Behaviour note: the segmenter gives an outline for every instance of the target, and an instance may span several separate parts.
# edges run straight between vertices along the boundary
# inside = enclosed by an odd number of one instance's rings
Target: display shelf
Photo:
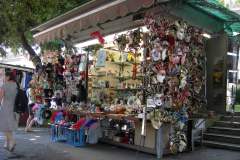
[[[142,63],[140,62],[128,61],[127,62],[133,65],[135,64],[140,65]]]
[[[68,111],[69,113],[74,114],[80,116],[90,116],[95,117],[102,118],[107,115],[105,114],[107,113],[102,112],[94,113],[86,111]]]
[[[132,77],[133,76],[121,76],[109,75],[105,74],[107,75],[103,74],[105,75],[89,75],[89,77],[109,77],[117,79],[123,81],[129,80],[133,80]],[[136,80],[138,80],[142,78],[144,76],[137,76]]]
[[[112,62],[110,63],[122,66],[131,66],[132,64],[128,62]]]
[[[91,88],[96,89],[109,89],[117,91],[140,91],[143,89],[139,88],[117,88],[109,87],[111,88],[101,87],[95,86],[91,86]]]
[[[149,148],[136,145],[122,143],[113,141],[111,139],[103,138],[99,140],[101,141],[99,142],[104,143],[116,146],[127,148],[133,150],[137,150],[143,152],[152,154],[156,154],[156,153],[155,149],[153,149]]]
[[[90,79],[92,77],[104,77],[117,78],[115,75],[101,74],[103,75],[89,75]]]
[[[120,89],[117,88],[114,90],[119,91],[141,91],[143,89],[139,88],[134,88],[130,89],[132,88],[128,88]]]
[[[116,78],[122,81],[129,80],[133,80],[132,77],[133,76],[126,76],[120,77],[122,76],[117,76]],[[143,76],[137,76],[135,80],[141,80]]]
[[[93,86],[90,88],[97,89],[108,89],[115,90],[117,88],[113,88],[109,87],[111,88],[101,87]]]
[[[121,119],[134,121],[138,121],[141,120],[134,115],[119,114],[106,114],[106,117],[110,119],[123,120]]]
[[[129,52],[125,51],[119,51],[118,49],[110,48],[112,47],[109,47],[105,48],[105,49],[114,51],[122,53],[126,53],[129,54]],[[135,62],[133,61],[127,61],[127,63],[135,64]],[[137,62],[137,64],[140,64],[140,62]]]
[[[81,116],[85,116],[89,115],[93,117],[103,118],[106,117],[110,119],[121,120],[125,119],[126,120],[136,121],[140,121],[141,120],[134,115],[118,114],[111,113],[101,112],[94,113],[86,111],[68,111],[72,114],[78,115]]]
[[[106,77],[106,74],[101,74],[103,75],[89,75],[89,77]]]
[[[117,76],[115,77],[121,81],[129,80],[133,78],[130,76]]]

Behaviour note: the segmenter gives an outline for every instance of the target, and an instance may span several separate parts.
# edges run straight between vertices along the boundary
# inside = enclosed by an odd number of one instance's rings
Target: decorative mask
[[[177,28],[176,37],[177,35],[178,40],[182,40],[186,37],[185,36],[187,25],[181,21],[177,21],[176,23],[175,21],[175,24]]]
[[[183,51],[182,48],[178,47],[175,52],[176,55],[182,56],[183,55]]]
[[[180,57],[178,56],[173,56],[173,58],[171,60],[172,63],[175,64],[179,64],[180,62]]]
[[[155,49],[153,49],[152,52],[151,51],[153,61],[159,61],[161,58],[161,53]]]
[[[167,75],[163,74],[158,73],[157,76],[157,80],[159,83],[163,83],[166,77],[166,76]]]
[[[154,104],[157,106],[162,106],[163,104],[163,94],[156,94],[154,97]]]

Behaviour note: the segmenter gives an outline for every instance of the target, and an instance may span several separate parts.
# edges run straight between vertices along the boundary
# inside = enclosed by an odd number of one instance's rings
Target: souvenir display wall
[[[77,55],[63,55],[58,52],[45,52],[43,58],[44,66],[42,70],[39,74],[35,75],[31,83],[32,91],[36,103],[44,105],[55,110],[52,115],[52,122],[57,126],[62,126],[71,130],[86,130],[87,136],[97,138],[87,143],[97,143],[99,138],[107,139],[111,141],[134,145],[136,136],[135,129],[135,124],[142,118],[144,107],[147,108],[147,117],[151,122],[154,129],[158,130],[165,124],[170,125],[172,129],[169,137],[169,149],[174,153],[181,152],[185,150],[187,143],[185,132],[185,125],[191,115],[197,112],[204,104],[204,92],[202,88],[205,81],[204,74],[205,70],[204,68],[205,58],[203,50],[204,46],[204,41],[201,30],[192,26],[188,26],[185,22],[168,20],[167,18],[160,18],[149,16],[144,20],[148,31],[144,33],[142,29],[136,29],[120,35],[116,35],[111,43],[106,43],[96,50],[89,50],[83,54]],[[91,121],[94,127],[87,125]],[[101,42],[105,42],[101,37]]]
[[[116,37],[115,43],[118,47],[120,64],[122,65],[130,59],[122,57],[129,57],[129,52],[132,53],[132,74],[131,79],[136,80],[139,76],[135,73],[140,73],[143,79],[143,83],[140,82],[139,92],[134,97],[127,95],[126,90],[124,93],[128,100],[122,99],[120,95],[116,96],[120,100],[121,108],[118,108],[120,105],[112,105],[114,101],[110,102],[107,98],[114,94],[114,92],[109,91],[113,85],[107,81],[99,81],[101,78],[96,78],[100,88],[104,88],[97,97],[104,97],[98,101],[102,104],[107,102],[107,106],[111,104],[110,110],[115,106],[119,112],[114,112],[117,113],[128,114],[127,110],[130,108],[128,104],[135,101],[135,105],[129,105],[132,106],[138,106],[137,112],[130,112],[132,116],[137,116],[138,113],[142,113],[142,92],[146,96],[148,109],[153,128],[158,129],[164,124],[170,124],[173,128],[169,138],[169,142],[170,150],[174,153],[181,152],[185,150],[187,143],[185,132],[185,125],[191,115],[198,112],[204,104],[205,100],[204,90],[202,89],[205,82],[204,74],[205,72],[204,65],[205,61],[204,48],[204,41],[201,30],[192,26],[188,26],[185,22],[179,21],[172,21],[165,19],[154,18],[150,15],[145,21],[149,32],[143,32],[139,29],[130,32]],[[114,77],[118,72],[116,71],[102,72],[98,69],[107,65],[106,59],[116,62],[110,53],[109,59],[106,51],[101,50],[95,67],[102,76],[110,75]],[[141,54],[144,58],[140,68],[137,67],[137,59]],[[119,77],[123,77],[121,73],[125,74],[129,73],[124,67],[120,67]],[[120,87],[125,88],[126,83],[119,82]],[[107,96],[107,91],[103,91],[106,89],[111,93]],[[105,106],[103,110],[108,111]],[[109,68],[113,69],[113,67],[105,67]]]
[[[43,67],[39,71],[34,74],[33,78],[30,83],[30,93],[33,100],[34,105],[33,110],[35,115],[35,119],[38,124],[42,125],[45,120],[50,118],[52,113],[59,110],[65,110],[66,108],[70,108],[70,106],[78,106],[75,108],[81,109],[80,104],[86,101],[86,91],[84,83],[85,79],[85,71],[81,64],[85,63],[83,55],[63,55],[61,52],[45,51],[43,55]]]
[[[197,112],[203,105],[205,100],[204,97],[205,96],[202,88],[205,80],[204,75],[204,65],[205,61],[204,50],[204,43],[201,30],[192,26],[188,26],[185,22],[179,21],[174,22],[164,18],[160,19],[154,18],[153,16],[149,16],[145,20],[147,27],[150,31],[148,35],[145,35],[144,46],[145,44],[145,54],[147,61],[145,62],[146,68],[146,74],[144,82],[145,90],[147,95],[149,106],[154,108],[150,114],[153,127],[159,129],[163,123],[169,123],[173,125],[173,131],[170,136],[170,150],[174,153],[181,152],[185,149],[187,144],[184,132],[184,127],[190,115]]]
[[[140,98],[141,84],[141,73],[138,74],[134,80],[132,69],[134,65],[132,61],[126,57],[124,61],[120,57],[124,55],[118,51],[109,48],[107,49],[101,49],[97,52],[97,56],[94,57],[93,64],[90,68],[89,73],[89,98],[91,98],[92,103],[96,105],[100,105],[102,110],[105,112],[112,112],[125,113],[125,109],[129,111],[133,105],[133,103],[137,103],[137,105],[141,106]],[[131,54],[126,52],[125,55]],[[140,61],[137,62],[139,65]],[[133,101],[136,99],[138,101]],[[127,112],[130,114],[132,112]],[[103,56],[103,60],[101,60]],[[131,99],[128,98],[131,97]]]
[[[87,96],[79,93],[84,93],[86,89],[83,87],[85,79],[85,71],[80,64],[82,58],[84,59],[82,55],[67,55],[63,56],[58,52],[54,52],[46,51],[43,56],[43,64],[44,64],[42,68],[39,72],[35,74],[31,82],[32,94],[36,102],[46,104],[47,107],[55,109],[60,109],[67,106],[73,102],[84,102]]]

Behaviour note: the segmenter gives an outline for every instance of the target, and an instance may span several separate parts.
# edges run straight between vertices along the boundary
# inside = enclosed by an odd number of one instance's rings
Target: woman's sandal
[[[8,144],[6,142],[3,147],[6,151],[7,150],[10,148],[8,148]]]
[[[16,144],[15,142],[12,146],[10,145],[8,149],[9,149],[9,152],[13,152],[15,150]]]

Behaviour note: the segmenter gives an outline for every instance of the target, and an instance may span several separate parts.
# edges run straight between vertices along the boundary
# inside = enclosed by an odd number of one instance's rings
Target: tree
[[[0,54],[5,54],[4,47],[9,47],[15,49],[20,47],[25,49],[29,54],[31,59],[35,65],[41,65],[41,61],[39,56],[36,53],[32,47],[33,43],[33,39],[30,30],[37,25],[38,25],[73,8],[89,1],[90,0],[2,0],[0,3]]]

